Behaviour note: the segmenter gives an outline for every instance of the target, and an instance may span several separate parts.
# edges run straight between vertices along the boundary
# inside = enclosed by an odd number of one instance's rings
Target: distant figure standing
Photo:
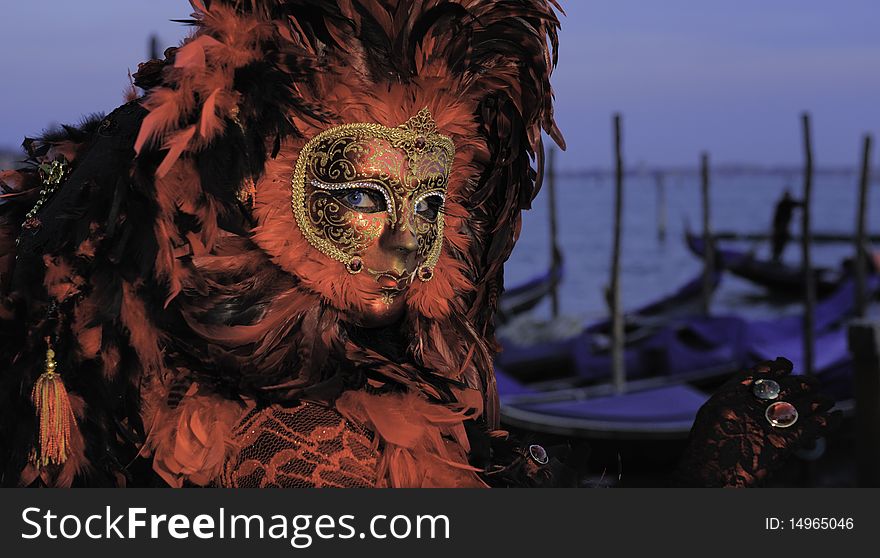
[[[772,257],[774,261],[779,261],[784,251],[786,245],[791,237],[789,230],[791,221],[795,208],[802,207],[803,203],[793,198],[791,194],[790,189],[786,188],[785,192],[776,205],[773,222],[772,239]]]

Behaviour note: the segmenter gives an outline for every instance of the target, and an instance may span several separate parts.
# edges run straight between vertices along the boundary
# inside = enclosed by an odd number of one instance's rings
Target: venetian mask
[[[292,180],[292,206],[298,226],[309,243],[322,253],[343,265],[352,274],[364,272],[372,274],[384,289],[388,305],[416,277],[423,281],[430,280],[442,250],[443,232],[443,210],[449,176],[454,155],[454,146],[451,139],[438,133],[430,112],[423,109],[405,123],[394,128],[372,123],[345,124],[328,129],[310,140],[302,149],[296,163]]]

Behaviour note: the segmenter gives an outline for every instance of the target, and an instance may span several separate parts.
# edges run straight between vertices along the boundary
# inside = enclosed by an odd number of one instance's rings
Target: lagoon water
[[[693,176],[667,177],[665,186],[667,231],[665,241],[658,240],[657,191],[652,175],[627,177],[625,184],[623,242],[621,265],[621,300],[624,309],[635,308],[675,290],[701,271],[702,263],[688,251],[684,241],[685,222],[699,232],[702,220],[699,178]],[[565,275],[560,288],[560,306],[564,315],[581,320],[589,320],[608,316],[602,293],[610,278],[609,273],[613,240],[614,182],[608,179],[566,177],[557,179],[558,242],[565,258]],[[769,230],[776,201],[788,185],[797,198],[802,190],[801,178],[786,181],[782,176],[761,176],[713,177],[711,197],[712,229],[745,233],[765,233]],[[508,286],[519,284],[547,269],[550,260],[549,249],[548,195],[546,185],[530,209],[524,213],[522,234],[505,269],[505,281]],[[856,221],[857,177],[824,175],[815,178],[812,217],[814,231],[853,234]],[[764,317],[801,311],[798,303],[771,304],[762,288],[726,273],[713,301],[712,309],[715,314],[735,313],[749,317]],[[838,266],[842,259],[855,253],[850,243],[816,245],[812,253],[815,266]],[[868,218],[869,232],[880,234],[880,183],[871,185]],[[769,243],[734,242],[724,245],[756,250],[760,257],[769,257]],[[797,265],[800,261],[800,244],[792,241],[787,247],[783,260]],[[536,318],[550,317],[550,301],[544,301],[533,313]],[[791,225],[792,234],[800,231],[800,213],[796,212]]]

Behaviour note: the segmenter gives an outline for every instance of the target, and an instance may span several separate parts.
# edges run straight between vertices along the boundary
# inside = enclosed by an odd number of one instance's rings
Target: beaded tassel
[[[31,457],[33,463],[41,467],[50,464],[60,465],[65,462],[69,454],[71,434],[75,421],[67,391],[61,378],[56,370],[55,353],[47,337],[47,346],[45,370],[36,381],[32,393],[32,398],[39,418],[39,439],[37,447]]]

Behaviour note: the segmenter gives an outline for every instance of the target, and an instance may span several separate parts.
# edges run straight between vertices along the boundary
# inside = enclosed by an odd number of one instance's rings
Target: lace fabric
[[[272,487],[374,487],[376,482],[378,451],[374,449],[373,435],[368,430],[347,420],[333,409],[315,404],[305,402],[293,407],[271,406],[252,410],[240,421],[233,434],[233,442],[241,448],[237,455],[227,462],[221,481],[222,486],[243,488]]]

